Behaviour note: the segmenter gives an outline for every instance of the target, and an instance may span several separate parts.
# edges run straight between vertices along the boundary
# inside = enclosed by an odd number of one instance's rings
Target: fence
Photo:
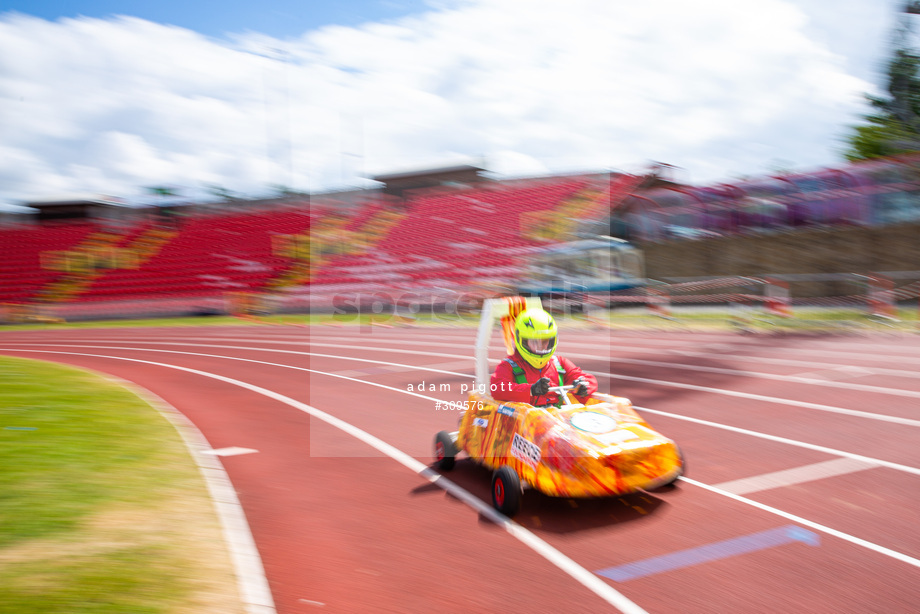
[[[626,309],[675,320],[685,313],[710,310],[724,318],[726,313],[733,318],[768,317],[775,321],[804,319],[806,309],[848,312],[841,319],[875,318],[895,322],[904,309],[916,309],[920,321],[920,271],[867,274],[781,275],[766,277],[732,277],[667,280],[648,280],[647,285],[605,294],[580,295],[575,293],[563,303],[561,309],[579,313],[610,309],[615,314]],[[62,303],[0,304],[0,323],[50,322],[218,315],[254,315],[312,313],[383,314],[413,317],[421,313],[449,313],[462,315],[474,313],[483,300],[495,294],[477,287],[463,288],[418,287],[395,288],[382,284],[359,284],[355,283],[319,288],[311,286],[300,292],[256,293],[230,293],[207,296],[152,300],[94,301]],[[816,281],[834,281],[846,285],[851,291],[835,297],[796,297],[796,285]]]

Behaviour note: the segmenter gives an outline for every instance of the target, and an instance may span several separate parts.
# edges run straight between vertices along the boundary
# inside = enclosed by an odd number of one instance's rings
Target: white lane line
[[[793,521],[802,525],[890,557],[916,567],[920,567],[920,560],[905,554],[831,528],[795,515],[730,492],[684,477],[679,477],[681,481],[691,484],[712,492],[746,504]]]
[[[426,467],[419,474],[440,486],[490,519],[497,518],[494,522],[568,573],[574,578],[600,596],[594,586],[595,581],[601,584],[597,589],[606,588],[611,590],[628,603],[637,606],[560,552],[524,528],[502,515],[467,491]],[[686,482],[792,520],[852,543],[880,553],[920,568],[920,560],[901,553],[850,535],[746,498],[685,477],[680,477]],[[741,432],[763,438],[826,452],[920,475],[920,469],[910,467],[804,443],[695,419],[688,419],[695,422],[705,423],[732,431]],[[235,357],[163,350],[148,350],[235,360],[295,369],[353,381],[391,390],[403,394],[435,400],[434,398],[383,385],[306,368]],[[130,358],[48,350],[29,350],[10,349],[6,351],[47,353],[89,356],[145,363],[197,373],[205,374],[190,368]],[[366,435],[388,449],[394,450],[420,466],[425,466],[394,447],[351,425],[320,410],[315,411],[329,417],[322,419],[350,434],[350,429]],[[636,407],[641,410],[681,418],[675,414]],[[271,398],[289,398],[271,391],[266,391]],[[231,379],[215,374],[208,375],[225,381]],[[642,612],[642,609],[626,610],[618,606],[623,612]],[[244,387],[251,389],[259,388],[240,381]],[[550,557],[554,553],[561,557],[559,562]],[[581,571],[588,574],[590,578],[580,578]],[[381,451],[388,453],[373,444],[368,444]],[[544,546],[548,549],[546,554],[541,550]],[[296,405],[305,405],[291,399]]]
[[[920,357],[891,353],[896,349],[908,349],[907,348],[888,348],[888,354],[870,354],[863,352],[858,353],[859,359],[863,361],[882,362],[902,364],[920,364]],[[788,355],[795,354],[817,355],[827,359],[853,360],[855,350],[819,350],[796,347],[791,347],[778,350]],[[813,360],[797,360],[789,358],[780,358],[765,356],[753,356],[742,354],[730,354],[722,353],[721,355],[730,355],[749,362],[763,362],[767,364],[781,364],[792,365],[796,364],[809,365],[835,365],[840,363],[820,363]],[[870,367],[875,371],[884,372],[907,373],[904,371],[899,371],[878,367]],[[706,356],[702,353],[696,353],[697,356]],[[743,347],[740,350],[748,350],[751,348]],[[647,351],[655,351],[654,347]]]
[[[673,413],[643,407],[635,406],[636,410],[700,424],[749,436],[821,452],[866,463],[916,475],[920,475],[920,468],[891,462],[817,445],[732,426]]]
[[[823,363],[785,358],[776,358],[725,353],[737,347],[733,344],[716,344],[703,347],[710,351],[702,351],[698,347],[690,350],[668,349],[663,351],[671,354],[689,357],[709,357],[717,349],[720,357],[731,357],[739,361],[786,366],[820,367],[821,371],[803,373],[798,375],[776,377],[800,378],[804,380],[816,379],[835,380],[848,376],[857,377],[868,375],[878,375],[914,379],[920,378],[920,373],[915,370],[901,370],[876,367],[866,368],[830,363]],[[661,348],[642,346],[631,346],[618,344],[617,349],[649,353],[663,353]],[[425,340],[424,345],[429,346],[454,347],[461,348],[472,347],[472,339],[469,345]],[[919,362],[920,358],[884,356],[873,356],[869,358],[900,361],[904,358],[909,362]],[[596,347],[596,343],[588,343],[577,341],[567,341],[564,347]],[[695,370],[714,368],[670,363],[663,363],[671,367]],[[827,351],[822,354],[850,359],[853,353],[840,351]],[[363,341],[360,337],[321,337],[327,341],[337,340],[358,342]],[[413,341],[390,339],[386,343],[406,345],[419,345],[419,341]],[[581,358],[607,359],[607,356],[593,356],[585,354],[572,354]],[[761,373],[738,371],[742,374],[760,377]],[[225,338],[229,341],[256,341],[253,339]],[[620,363],[638,359],[616,358]],[[817,381],[801,381],[800,383],[820,385]],[[793,348],[789,351],[804,351],[810,353],[815,351]],[[353,347],[360,350],[358,345],[344,345],[340,347]],[[216,337],[203,337],[203,339],[220,340]],[[279,340],[271,343],[284,343]]]
[[[880,414],[756,394],[641,377],[620,375],[596,371],[597,376],[661,386],[693,390],[720,395],[803,408],[916,427],[920,427],[920,420]],[[234,349],[304,355],[373,363],[384,365],[396,365],[401,364],[374,360],[291,350],[218,344],[211,344],[171,342],[141,342],[145,345],[172,345]],[[364,347],[359,349],[413,355],[445,357],[473,361],[474,357],[451,354],[377,347]],[[80,344],[64,344],[29,342],[7,342],[7,345],[70,347],[102,349],[133,349],[120,346],[88,345],[84,342]],[[468,375],[421,366],[416,369],[467,377]],[[328,347],[352,347],[330,344],[311,344]],[[147,348],[141,349],[134,348],[134,351],[162,351]],[[499,359],[490,359],[490,362],[497,363]],[[893,393],[902,392],[894,389]],[[583,356],[573,354],[569,356]]]
[[[701,365],[695,365],[601,355],[566,352],[567,357],[606,361],[617,363],[729,375],[828,387],[920,399],[920,392],[916,391],[839,381],[834,377],[828,377],[823,371],[819,374],[781,375]],[[311,342],[310,346],[369,351],[385,351],[443,357],[458,356],[444,353],[425,352],[375,346],[334,344]],[[841,370],[842,374],[859,375],[873,374],[915,378],[917,374],[912,372],[876,369],[872,371],[856,367],[827,364],[829,370]],[[781,364],[791,364],[815,366],[821,365],[799,361],[785,361]],[[455,344],[438,343],[432,344],[450,347],[466,347]],[[912,426],[920,426],[920,421],[908,421]],[[872,414],[850,410],[855,415]],[[168,342],[143,342],[151,344],[168,344]],[[774,365],[780,359],[773,359]],[[755,362],[760,359],[747,359]]]
[[[920,567],[920,560],[896,551],[825,526],[800,517],[746,498],[685,477],[679,479],[689,483],[774,514],[781,516],[857,545],[891,557],[909,564]],[[515,527],[538,542],[538,544],[524,543],[540,553],[541,544],[548,548],[550,553],[555,552],[566,561],[575,567],[571,570],[557,563],[557,565],[578,581],[583,581],[574,574],[584,572],[590,575],[588,571],[528,531],[524,528],[503,516],[465,490],[425,467],[434,475],[424,474],[427,479],[434,483],[438,483],[438,478],[442,478],[446,482],[438,485],[478,510],[485,509],[481,513],[491,519],[494,515],[508,523],[495,522],[506,528],[504,529],[519,539],[523,539],[515,533]],[[729,426],[677,415],[666,412],[637,407],[640,410],[684,419],[705,424],[732,431],[748,434],[758,437],[810,449],[864,461],[868,463],[920,475],[920,469],[841,451],[774,436]],[[335,377],[382,388],[403,394],[435,400],[434,398],[383,385],[306,368],[238,357],[165,350],[148,350],[180,354],[184,354],[250,362],[311,372],[331,377]],[[50,350],[23,350],[13,349],[7,351],[24,352],[32,352],[58,354],[73,354],[79,356],[97,356],[101,358],[110,358],[118,360],[126,360],[148,364],[161,365],[159,363],[132,358],[126,358],[118,356],[100,356],[96,354],[84,354],[77,352],[65,352]],[[194,372],[194,369],[173,365],[163,364],[162,366]],[[346,425],[364,434],[364,432],[330,415],[329,418]],[[456,493],[448,488],[447,483],[453,488],[459,489]],[[214,377],[220,379],[230,379],[215,374]],[[278,394],[270,391],[266,391],[271,393],[269,396]],[[371,435],[367,434],[367,436],[379,441]],[[385,443],[380,443],[385,446],[392,447]],[[604,587],[611,588],[607,585],[602,583]],[[413,462],[419,462],[409,457]],[[123,350],[127,348],[115,348]],[[250,383],[245,386],[252,386]],[[339,427],[348,432],[345,428]],[[598,579],[592,576],[594,580]]]
[[[154,408],[172,424],[179,434],[201,473],[218,517],[234,568],[243,606],[248,614],[275,614],[276,610],[260,556],[243,509],[236,492],[221,462],[213,456],[205,456],[211,447],[201,431],[179,410],[151,391],[135,383],[110,374],[82,367],[127,388]]]
[[[780,358],[776,358],[729,353],[720,350],[719,357],[730,357],[742,362],[750,362],[786,366],[817,367],[828,370],[843,369],[861,369],[868,374],[914,379],[920,378],[920,372],[913,370],[903,370],[874,367],[864,369],[840,364]],[[691,350],[667,349],[644,346],[631,346],[618,344],[616,349],[631,352],[654,353],[658,354],[665,353],[689,357],[709,357],[713,353],[702,351],[697,347]],[[429,341],[386,339],[386,343],[396,345],[421,345],[472,349],[473,340],[468,344],[449,343],[433,340]],[[301,345],[302,341],[273,340],[267,341],[262,339],[233,337],[199,337],[203,340],[216,341],[264,341],[275,344]],[[568,341],[564,344],[563,349],[575,347],[596,347],[597,343],[587,343],[576,341]],[[366,343],[367,340],[359,337],[322,337],[326,341],[339,340]],[[323,344],[311,340],[312,345],[361,349],[361,345]],[[852,359],[852,352],[825,352],[846,359]],[[893,359],[901,363],[903,358],[920,364],[920,358],[898,357]],[[580,357],[604,359],[609,357],[579,354]],[[883,357],[877,356],[872,358],[893,360],[891,356]],[[681,364],[667,363],[677,368],[681,368]],[[812,351],[795,348],[789,351]],[[494,349],[501,349],[499,344],[494,345]],[[802,377],[806,374],[801,375],[792,377]]]
[[[418,366],[352,357],[341,357],[336,355],[270,348],[264,348],[245,346],[231,346],[220,344],[161,342],[143,342],[144,345],[178,345],[184,347],[206,347],[226,349],[238,349],[254,351],[262,351],[325,358],[330,358],[377,365],[398,367],[402,370],[418,370],[457,376],[473,378],[472,374],[467,374],[424,366]],[[56,347],[69,347],[87,349],[106,349],[128,351],[166,353],[239,360],[307,371],[311,371],[310,369],[237,357],[183,351],[119,346],[53,343],[22,343],[14,342],[7,345],[45,346]],[[329,373],[316,371],[316,372],[374,385],[380,385],[363,380],[356,380],[345,372],[339,372]],[[439,400],[434,398],[415,394],[421,398]],[[466,360],[467,364],[475,359],[467,356]],[[21,351],[12,347],[13,351]],[[442,356],[457,356],[446,354]]]
[[[417,367],[413,367],[408,365],[402,365],[395,363],[386,363],[379,361],[367,361],[372,362],[377,366],[361,369],[356,369],[337,371],[335,373],[352,377],[356,377],[380,375],[404,372],[417,370]],[[456,361],[432,365],[425,367],[428,370],[442,373],[453,374],[453,371],[445,371],[445,369],[468,368],[471,370],[467,377],[473,378],[471,361]],[[331,355],[318,354],[319,357],[330,357]]]
[[[612,331],[611,338],[616,337],[616,345],[624,349],[659,353],[663,351],[690,356],[707,356],[716,353],[723,355],[734,350],[749,350],[751,345],[743,342],[731,341],[700,346],[697,342],[688,341],[674,336],[669,339],[650,338],[630,336],[626,337],[616,335],[617,331]],[[873,360],[901,362],[905,359],[910,362],[920,362],[920,357],[910,355],[920,351],[920,348],[899,346],[894,348],[889,345],[874,345],[859,344],[860,357]],[[789,347],[778,350],[787,353],[800,353],[835,358],[852,359],[853,350],[841,350],[813,347]],[[366,340],[367,335],[362,335],[356,331],[354,336],[334,336],[311,333],[311,337],[328,341],[353,341]],[[579,341],[567,341],[564,347],[579,346],[595,346],[596,344]],[[429,344],[451,345],[434,341],[444,336],[426,336],[413,333],[413,337],[420,337],[433,340]],[[412,344],[416,342],[387,338],[386,343],[403,344]],[[732,354],[750,361],[760,360],[763,358]],[[677,344],[685,344],[689,349],[672,349]],[[878,350],[884,354],[868,354],[863,350]],[[475,330],[473,328],[469,338],[470,347],[473,343]],[[633,346],[624,345],[625,340],[643,345]],[[764,358],[769,361],[784,361],[792,359]],[[804,364],[814,364],[814,361],[792,361]],[[908,354],[892,354],[893,351],[902,351]],[[569,330],[573,333],[589,332]],[[604,331],[598,331],[602,336]],[[560,322],[560,329],[564,327]]]
[[[820,451],[834,455],[856,459],[897,470],[920,475],[920,469],[908,466],[854,454],[830,448],[732,426],[677,414],[636,406],[638,410],[674,418],[795,446]],[[328,357],[340,360],[387,365],[446,374],[463,377],[470,377],[466,374],[421,366],[415,367],[401,363],[393,363],[376,360],[280,349],[243,346],[231,346],[216,344],[193,344],[197,347],[212,347],[224,349],[239,349],[321,357]],[[73,347],[87,349],[108,349],[178,354],[246,361],[306,371],[311,370],[295,366],[221,355],[208,354],[175,350],[167,350],[148,348],[135,348],[119,346],[106,346],[67,344],[33,343],[16,343],[15,345],[34,345],[58,347]],[[332,373],[316,371],[314,372],[359,382],[390,390],[394,390],[421,398],[436,401],[442,400],[415,393],[352,377],[339,372]],[[770,402],[782,404],[798,404],[788,400],[765,397]],[[158,345],[179,345],[186,347],[192,344],[162,342]],[[852,411],[822,405],[829,411],[837,409],[842,412]],[[415,353],[408,350],[399,350],[400,353]],[[472,357],[467,357],[467,361],[471,361]],[[869,414],[875,418],[879,415]],[[655,383],[659,380],[648,380]],[[669,382],[658,382],[665,385]],[[712,389],[718,392],[729,392]],[[603,376],[611,375],[599,373]]]
[[[712,355],[712,351],[702,352],[699,344],[678,338],[664,339],[630,335],[626,337],[617,337],[617,346],[629,351],[664,352],[694,356]],[[341,336],[339,331],[314,328],[297,341],[275,339],[269,340],[260,335],[257,339],[252,337],[224,337],[219,335],[235,332],[221,330],[212,335],[203,335],[197,338],[213,340],[250,341],[256,340],[280,344],[302,344],[316,338],[326,341],[348,341],[363,344],[376,333],[387,332],[374,329],[369,332],[363,332],[355,328],[352,336]],[[412,329],[413,340],[395,339],[391,335],[378,339],[389,344],[404,345],[418,345],[417,338],[421,338],[426,345],[472,348],[475,340],[475,328],[470,327],[468,334],[460,336],[461,332],[456,329],[427,331],[422,329]],[[920,356],[892,354],[894,350],[911,353],[920,352],[920,348],[872,344],[859,344],[861,350],[879,350],[884,354],[868,354],[864,351],[860,351],[860,359],[916,364],[920,364]],[[816,347],[790,347],[779,350],[786,354],[793,353],[820,355],[830,358],[852,359],[853,350],[823,349]],[[773,364],[839,366],[832,363],[817,363],[813,360],[801,361],[785,358],[755,357],[738,354],[729,354],[745,361],[761,361]],[[717,349],[720,356],[728,355],[727,350],[750,350],[750,345],[731,341],[708,344],[702,348]],[[564,347],[583,346],[596,347],[595,343],[576,341],[566,341]],[[158,336],[131,335],[130,340],[139,340],[144,338],[163,339],[171,336]],[[442,339],[468,340],[468,344],[445,343]],[[676,343],[685,343],[691,348],[686,350],[673,349]],[[643,344],[640,346],[628,346],[620,343],[627,340]],[[250,332],[251,328],[238,331],[239,334]],[[124,337],[110,338],[114,342]],[[201,329],[197,329],[195,334],[201,334]],[[589,332],[572,330],[573,333]],[[903,374],[914,372],[898,371]],[[287,338],[291,333],[284,333]]]
[[[877,374],[872,370],[854,366],[843,365],[838,367],[803,373],[797,375],[798,378],[836,380],[860,377]]]
[[[259,450],[249,448],[237,447],[226,447],[216,449],[202,450],[201,454],[213,455],[223,457],[235,456],[255,453]]]
[[[567,353],[566,356],[580,358],[606,360],[617,363],[692,371],[737,376],[828,387],[911,398],[920,399],[920,392],[916,391],[823,379],[786,375],[780,375],[735,369],[697,365],[691,365],[648,360],[597,356],[573,353]]]
[[[806,378],[813,376],[819,379],[839,379],[832,376],[825,377],[825,370],[832,371],[840,370],[845,373],[849,371],[853,377],[867,375],[879,375],[913,379],[920,379],[920,372],[913,370],[901,370],[876,367],[866,368],[831,363],[753,356],[720,352],[719,357],[731,357],[741,362],[752,362],[785,366],[820,367],[822,371],[808,372],[797,375],[781,376],[775,377]],[[323,343],[310,340],[269,339],[248,337],[231,337],[201,336],[182,339],[191,340],[249,342],[256,342],[280,345],[303,345],[305,342],[320,347],[336,347],[363,350],[368,339],[359,337],[321,337],[327,341],[351,341],[360,345]],[[463,349],[473,349],[473,340],[468,344],[449,343],[435,340],[444,338],[439,336],[419,341],[414,335],[412,340],[388,339],[377,339],[389,344],[414,346],[423,345],[427,347],[436,346]],[[617,345],[618,350],[660,354],[665,353],[688,357],[709,357],[712,353],[702,351],[698,348],[691,350],[670,349],[664,350],[655,347]],[[574,341],[567,341],[563,348],[582,347],[592,347],[596,348],[597,344]],[[701,369],[699,365],[686,365],[678,363],[664,363],[675,368]],[[584,354],[570,354],[584,358],[606,360],[612,357]],[[740,370],[739,373],[758,377],[760,373]],[[142,340],[148,337],[140,336],[130,339],[142,343],[149,343]],[[852,358],[852,353],[836,352],[845,358]],[[173,338],[168,336],[149,337],[158,340]],[[500,350],[502,345],[493,343],[492,349]],[[622,362],[639,359],[617,358]],[[815,384],[819,382],[805,382]]]
[[[379,375],[394,373],[407,371],[406,369],[381,365],[376,367],[371,367],[364,369],[352,369],[337,371],[335,373],[351,377]]]
[[[835,449],[705,420],[644,407],[636,406],[637,410],[682,420],[767,440],[853,459],[903,472],[920,475],[920,468],[900,464],[864,456]],[[402,393],[431,401],[443,401],[441,399],[344,375],[339,372],[324,372],[296,366],[231,356],[174,350],[112,346],[89,346],[85,345],[32,343],[14,345],[50,345],[54,347],[74,347],[86,349],[107,349],[187,355],[250,362],[326,375]],[[194,344],[198,347],[214,347],[230,349],[262,350],[271,352],[291,354],[306,354],[312,356],[331,357],[341,360],[407,367],[412,367],[406,364],[382,362],[376,360],[266,348],[202,344]],[[417,370],[430,371],[464,377],[465,374],[418,366]],[[181,345],[186,348],[190,344],[162,343],[166,345]],[[11,351],[30,351],[14,349]]]
[[[174,369],[214,379],[243,388],[296,408],[345,432],[386,455],[468,505],[553,564],[599,597],[625,614],[648,614],[644,610],[592,573],[528,530],[495,510],[489,505],[419,461],[395,447],[347,422],[323,411],[289,397],[252,384],[217,374],[177,365],[132,358],[84,353],[47,350],[11,350],[19,352],[32,352],[83,356],[127,361]],[[298,368],[306,371],[339,377],[310,369]],[[402,393],[411,394],[399,389],[392,389]]]
[[[879,467],[878,463],[870,463],[860,460],[844,457],[775,472],[730,481],[717,484],[713,487],[738,495],[742,495],[782,487],[805,483],[873,468]]]
[[[916,420],[887,415],[848,409],[813,403],[729,390],[640,377],[601,373],[595,375],[616,379],[644,383],[660,386],[678,388],[758,401],[840,414],[915,427],[920,427],[920,420]]]

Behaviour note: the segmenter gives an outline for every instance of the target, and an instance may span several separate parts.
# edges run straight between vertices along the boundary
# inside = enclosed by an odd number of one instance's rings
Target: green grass
[[[20,613],[79,612],[147,612],[200,611],[190,605],[215,574],[224,582],[231,572],[216,570],[212,560],[203,563],[191,543],[220,541],[219,528],[202,479],[174,428],[156,411],[125,388],[88,372],[55,364],[0,356],[0,612]],[[229,591],[236,596],[231,578]]]
[[[228,316],[184,317],[153,319],[128,319],[50,323],[9,324],[0,326],[0,331],[87,329],[92,328],[151,327],[230,326],[258,326],[267,324],[312,325],[334,322],[354,326],[375,323],[398,324],[400,319],[391,315],[353,314],[337,317],[330,314],[291,314],[289,315],[274,315],[243,318]],[[418,325],[477,325],[478,315],[463,317],[445,314],[422,314],[415,319]]]
[[[613,310],[606,314],[601,311],[597,319],[608,321],[612,328],[654,328],[669,327],[708,330],[735,330],[740,319],[746,320],[748,328],[754,330],[787,330],[818,331],[852,329],[889,330],[893,329],[910,330],[916,328],[918,321],[918,309],[908,307],[899,309],[897,321],[891,322],[872,318],[862,309],[795,308],[793,318],[779,318],[757,310],[733,310],[728,308],[712,310],[676,309],[672,318],[664,318],[651,314],[640,307],[627,310]],[[278,325],[367,326],[378,324],[389,326],[407,325],[410,321],[391,314],[303,314],[273,315],[244,318],[228,316],[184,317],[153,319],[95,321],[7,325],[0,327],[0,331],[136,327],[242,326]],[[479,319],[476,312],[464,316],[440,314],[418,314],[410,322],[416,326],[477,327]],[[557,317],[561,324],[582,325],[586,322],[579,316],[566,315]]]
[[[177,572],[152,562],[169,560],[170,554],[162,549],[136,546],[119,548],[102,555],[80,555],[21,563],[14,573],[0,574],[6,586],[0,592],[0,612],[41,612],[47,614],[121,614],[127,612],[142,614],[155,614],[169,611],[171,605],[181,600],[184,589]]]
[[[236,326],[256,323],[251,321],[229,316],[215,316],[213,317],[185,317],[150,319],[123,319],[50,323],[11,324],[0,327],[0,331],[7,330],[31,330],[101,328],[136,327],[192,326],[213,325],[232,325]]]
[[[197,470],[174,429],[151,407],[122,387],[90,373],[59,365],[0,356],[0,614],[78,613],[240,612],[236,588],[212,506]],[[600,313],[611,328],[738,330],[738,321],[749,329],[766,331],[881,330],[917,331],[917,309],[907,308],[899,311],[899,322],[874,321],[861,310],[796,310],[794,319],[781,319],[754,311],[677,311],[676,319],[665,319],[636,310]],[[286,315],[255,318],[207,317],[3,326],[2,330],[151,326],[254,325],[276,324],[321,325],[337,321],[329,315]],[[463,317],[419,315],[416,325],[477,326],[478,316]],[[399,318],[365,315],[337,320],[344,325],[400,324]],[[565,326],[589,326],[582,318],[565,316],[558,319]]]

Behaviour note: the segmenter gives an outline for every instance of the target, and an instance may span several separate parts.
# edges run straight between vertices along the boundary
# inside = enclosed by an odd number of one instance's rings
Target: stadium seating
[[[442,189],[414,196],[406,204],[407,215],[374,245],[374,249],[366,254],[334,257],[324,264],[313,280],[313,287],[334,287],[341,284],[387,280],[396,288],[410,289],[442,284],[454,286],[474,285],[485,281],[514,279],[521,271],[522,263],[512,254],[522,248],[531,248],[546,244],[527,236],[528,215],[555,211],[591,186],[587,178],[577,177],[525,182],[510,186],[501,184],[484,188],[446,191]]]
[[[188,219],[169,241],[135,268],[118,268],[109,270],[95,281],[79,299],[89,301],[215,295],[233,291],[256,291],[290,265],[290,260],[273,253],[272,235],[295,235],[306,231],[310,223],[307,211],[272,211],[254,213],[202,216]]]
[[[97,228],[91,223],[60,223],[53,225],[48,225],[0,229],[0,303],[16,303],[30,300],[47,284],[61,276],[61,272],[43,266],[43,253],[66,251],[75,247]],[[44,258],[48,265],[48,256]]]
[[[209,214],[185,217],[179,226],[159,225],[162,221],[143,220],[106,239],[115,251],[133,256],[74,275],[41,268],[41,261],[50,251],[79,249],[82,242],[102,231],[91,223],[72,223],[56,226],[1,231],[0,303],[37,299],[88,303],[224,296],[236,292],[276,291],[301,284],[317,292],[354,287],[406,289],[440,286],[458,287],[515,276],[521,270],[520,253],[546,243],[524,233],[534,214],[577,213],[572,200],[592,185],[585,176],[527,181],[463,189],[441,189],[416,194],[397,207],[386,198],[369,198],[356,208],[324,211],[322,207]],[[285,239],[294,239],[300,250],[278,249]],[[307,245],[313,245],[313,261],[309,260]]]

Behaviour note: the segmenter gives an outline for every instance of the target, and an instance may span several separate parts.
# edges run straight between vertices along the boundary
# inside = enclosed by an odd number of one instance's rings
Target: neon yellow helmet
[[[522,358],[535,368],[541,369],[550,361],[555,352],[557,341],[557,329],[553,317],[542,309],[532,308],[524,311],[515,319],[515,345]]]

